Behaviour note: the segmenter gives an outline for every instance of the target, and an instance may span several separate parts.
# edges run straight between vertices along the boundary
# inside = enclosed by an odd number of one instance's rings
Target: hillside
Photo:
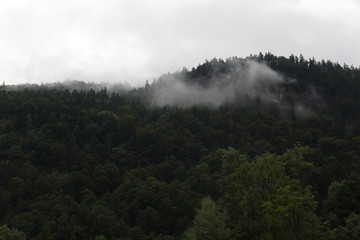
[[[141,239],[351,239],[360,227],[360,188],[360,114],[360,69],[331,62],[292,56],[288,58],[260,54],[245,58],[213,59],[191,69],[165,75],[143,87],[129,90],[129,86],[120,84],[113,88],[76,82],[57,85],[0,86],[0,239],[12,236],[18,239],[94,239],[98,240]]]

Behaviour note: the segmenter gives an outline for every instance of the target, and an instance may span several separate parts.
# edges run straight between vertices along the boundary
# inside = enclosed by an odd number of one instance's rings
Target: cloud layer
[[[128,82],[132,84],[142,84],[148,79],[156,78],[164,73],[177,71],[184,66],[189,68],[214,57],[224,58],[236,55],[242,57],[254,53],[269,51],[277,55],[302,54],[306,57],[323,58],[360,66],[360,47],[358,43],[360,39],[360,4],[354,0],[337,1],[333,0],[277,0],[273,1],[259,0],[250,1],[238,0],[201,0],[197,1],[155,0],[151,1],[139,0],[130,1],[120,0],[97,1],[93,0],[13,0],[0,2],[0,78],[7,83],[42,82],[52,82],[73,79],[100,82],[104,81],[117,82]]]

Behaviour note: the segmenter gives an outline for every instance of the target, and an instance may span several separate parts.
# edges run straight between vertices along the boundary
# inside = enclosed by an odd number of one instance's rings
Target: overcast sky
[[[68,79],[99,82],[109,81],[114,82],[127,82],[131,84],[143,84],[146,79],[151,80],[165,73],[180,70],[184,67],[190,68],[213,58],[225,58],[233,56],[243,57],[256,53],[269,51],[276,55],[289,56],[292,52],[296,55],[303,54],[305,58],[328,59],[358,67],[360,63],[360,1],[356,0],[207,0],[8,0],[0,0],[0,81],[8,84],[29,82],[34,83],[62,81]]]

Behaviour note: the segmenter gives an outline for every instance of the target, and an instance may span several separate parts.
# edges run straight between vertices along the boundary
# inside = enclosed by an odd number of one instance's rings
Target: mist
[[[71,80],[67,80],[62,82],[46,83],[38,84],[32,83],[21,84],[5,85],[5,81],[0,87],[1,90],[12,91],[18,91],[31,90],[35,91],[50,90],[55,90],[53,89],[61,90],[78,91],[78,92],[82,91],[86,92],[92,90],[98,92],[106,89],[107,93],[111,94],[112,93],[126,94],[127,93],[134,88],[130,84],[126,83],[117,83],[103,82],[99,83],[91,82],[87,82],[76,80]]]
[[[183,72],[176,74],[162,76],[158,81],[152,84],[151,104],[158,106],[167,106],[188,107],[198,105],[202,105],[210,107],[218,107],[225,104],[232,104],[237,103],[242,105],[246,105],[251,101],[261,101],[265,103],[276,103],[280,102],[282,97],[278,90],[278,85],[292,81],[287,79],[280,74],[264,64],[250,60],[238,61],[233,60],[226,63],[229,67],[225,72],[212,62],[210,62],[213,71],[209,79],[205,81],[201,78],[189,79],[188,74]]]
[[[151,84],[147,82],[144,87],[134,87],[127,83],[114,83],[106,82],[98,83],[73,80],[69,80],[62,82],[39,84],[2,85],[0,89],[11,91],[26,90],[48,90],[52,89],[76,91],[88,91],[92,90],[98,92],[106,89],[107,94],[117,93],[132,98],[137,98],[143,100],[151,106],[161,107],[165,106],[185,108],[196,106],[204,106],[210,108],[217,108],[222,106],[243,107],[254,107],[260,110],[264,110],[276,113],[286,117],[292,114],[298,117],[311,117],[317,115],[312,107],[318,107],[324,104],[320,96],[317,92],[315,86],[307,86],[301,93],[294,90],[297,81],[283,75],[283,74],[272,69],[265,62],[259,62],[250,57],[244,59],[242,58],[233,57],[226,60],[226,61],[214,59],[198,66],[190,71],[184,69],[175,73],[169,73],[160,77]]]

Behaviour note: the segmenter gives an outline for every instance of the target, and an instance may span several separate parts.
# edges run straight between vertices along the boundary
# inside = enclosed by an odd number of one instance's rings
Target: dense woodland
[[[360,233],[360,97],[360,69],[332,62],[293,56],[287,58],[261,53],[247,58],[267,65],[287,78],[296,80],[281,86],[282,98],[290,107],[284,110],[275,103],[264,103],[258,98],[245,104],[231,103],[216,108],[204,105],[188,107],[151,105],[152,92],[162,81],[156,81],[134,90],[117,92],[110,89],[92,90],[46,87],[16,89],[6,85],[0,86],[0,240],[54,240],[73,239],[99,240],[142,239],[170,240],[175,239],[305,239],[359,239]],[[170,75],[186,76],[186,80],[205,85],[212,75],[226,72],[230,61],[246,61],[241,58],[231,58],[226,60],[214,59],[189,70],[185,70]],[[297,100],[314,113],[303,117],[295,114],[291,107]],[[317,98],[308,99],[309,88],[316,91]]]

